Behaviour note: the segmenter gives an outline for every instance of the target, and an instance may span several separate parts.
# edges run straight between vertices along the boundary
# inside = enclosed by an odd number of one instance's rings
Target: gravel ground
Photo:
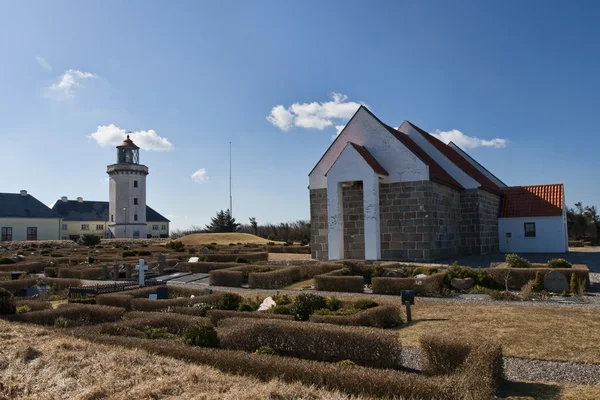
[[[600,385],[600,365],[596,365],[576,363],[536,360],[508,357],[504,357],[504,371],[506,379],[510,380],[525,381],[559,383],[568,383],[580,385]],[[403,365],[407,368],[419,370],[422,368],[419,349],[412,347],[403,347],[402,358],[403,356]]]

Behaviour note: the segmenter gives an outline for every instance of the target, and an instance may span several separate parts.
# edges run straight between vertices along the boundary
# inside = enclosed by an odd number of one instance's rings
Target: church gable
[[[365,107],[361,106],[332,144],[309,175],[310,189],[321,189],[327,187],[327,180],[325,175],[350,141],[365,148],[378,162],[384,170],[388,172],[390,182],[400,182],[429,180],[428,165],[388,131],[387,127],[380,121]]]

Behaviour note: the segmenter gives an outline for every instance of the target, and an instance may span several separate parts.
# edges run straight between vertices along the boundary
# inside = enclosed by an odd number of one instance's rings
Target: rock
[[[261,304],[258,309],[258,311],[265,311],[277,305],[270,295],[269,297],[265,298]]]
[[[399,270],[384,270],[383,274],[382,272],[382,277],[392,277],[403,278],[407,276],[401,271]]]
[[[190,263],[195,263],[199,261],[199,257],[190,257],[188,261]]]
[[[545,275],[544,280],[544,289],[548,291],[553,292],[560,293],[564,291],[569,291],[569,283],[566,277],[561,273],[557,271],[552,271]]]
[[[475,282],[476,281],[472,278],[468,277],[468,278],[461,279],[457,278],[453,278],[451,281],[451,285],[454,289],[461,290],[466,290],[474,286]]]
[[[15,261],[25,261],[25,259],[24,255],[18,254],[20,255],[16,255],[15,259],[17,260]]]
[[[425,274],[418,274],[413,277],[416,279],[422,279],[427,277],[427,275]]]

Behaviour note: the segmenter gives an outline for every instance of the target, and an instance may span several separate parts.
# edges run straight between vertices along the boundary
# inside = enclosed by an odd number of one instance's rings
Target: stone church
[[[567,250],[566,213],[563,184],[510,188],[461,149],[453,143],[446,144],[406,120],[396,129],[383,123],[362,105],[309,174],[312,258],[323,260],[346,259],[429,261],[454,258],[461,255],[494,253],[501,250],[563,252]],[[535,223],[545,228],[536,235]]]

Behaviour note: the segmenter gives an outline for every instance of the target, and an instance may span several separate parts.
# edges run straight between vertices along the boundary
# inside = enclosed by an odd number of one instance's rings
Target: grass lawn
[[[277,244],[282,244],[282,242],[271,241],[251,234],[243,233],[198,233],[196,234],[187,235],[177,239],[187,245],[201,245],[205,244],[216,243],[219,245],[227,245],[230,243],[241,243],[260,244],[264,245],[269,242],[273,242]]]
[[[301,290],[303,287],[310,286],[314,285],[314,279],[310,279],[308,280],[297,282],[285,288],[285,289],[290,290]]]
[[[269,257],[268,260],[270,261],[274,261],[305,260],[311,260],[311,255],[309,254],[284,253],[269,253]]]

